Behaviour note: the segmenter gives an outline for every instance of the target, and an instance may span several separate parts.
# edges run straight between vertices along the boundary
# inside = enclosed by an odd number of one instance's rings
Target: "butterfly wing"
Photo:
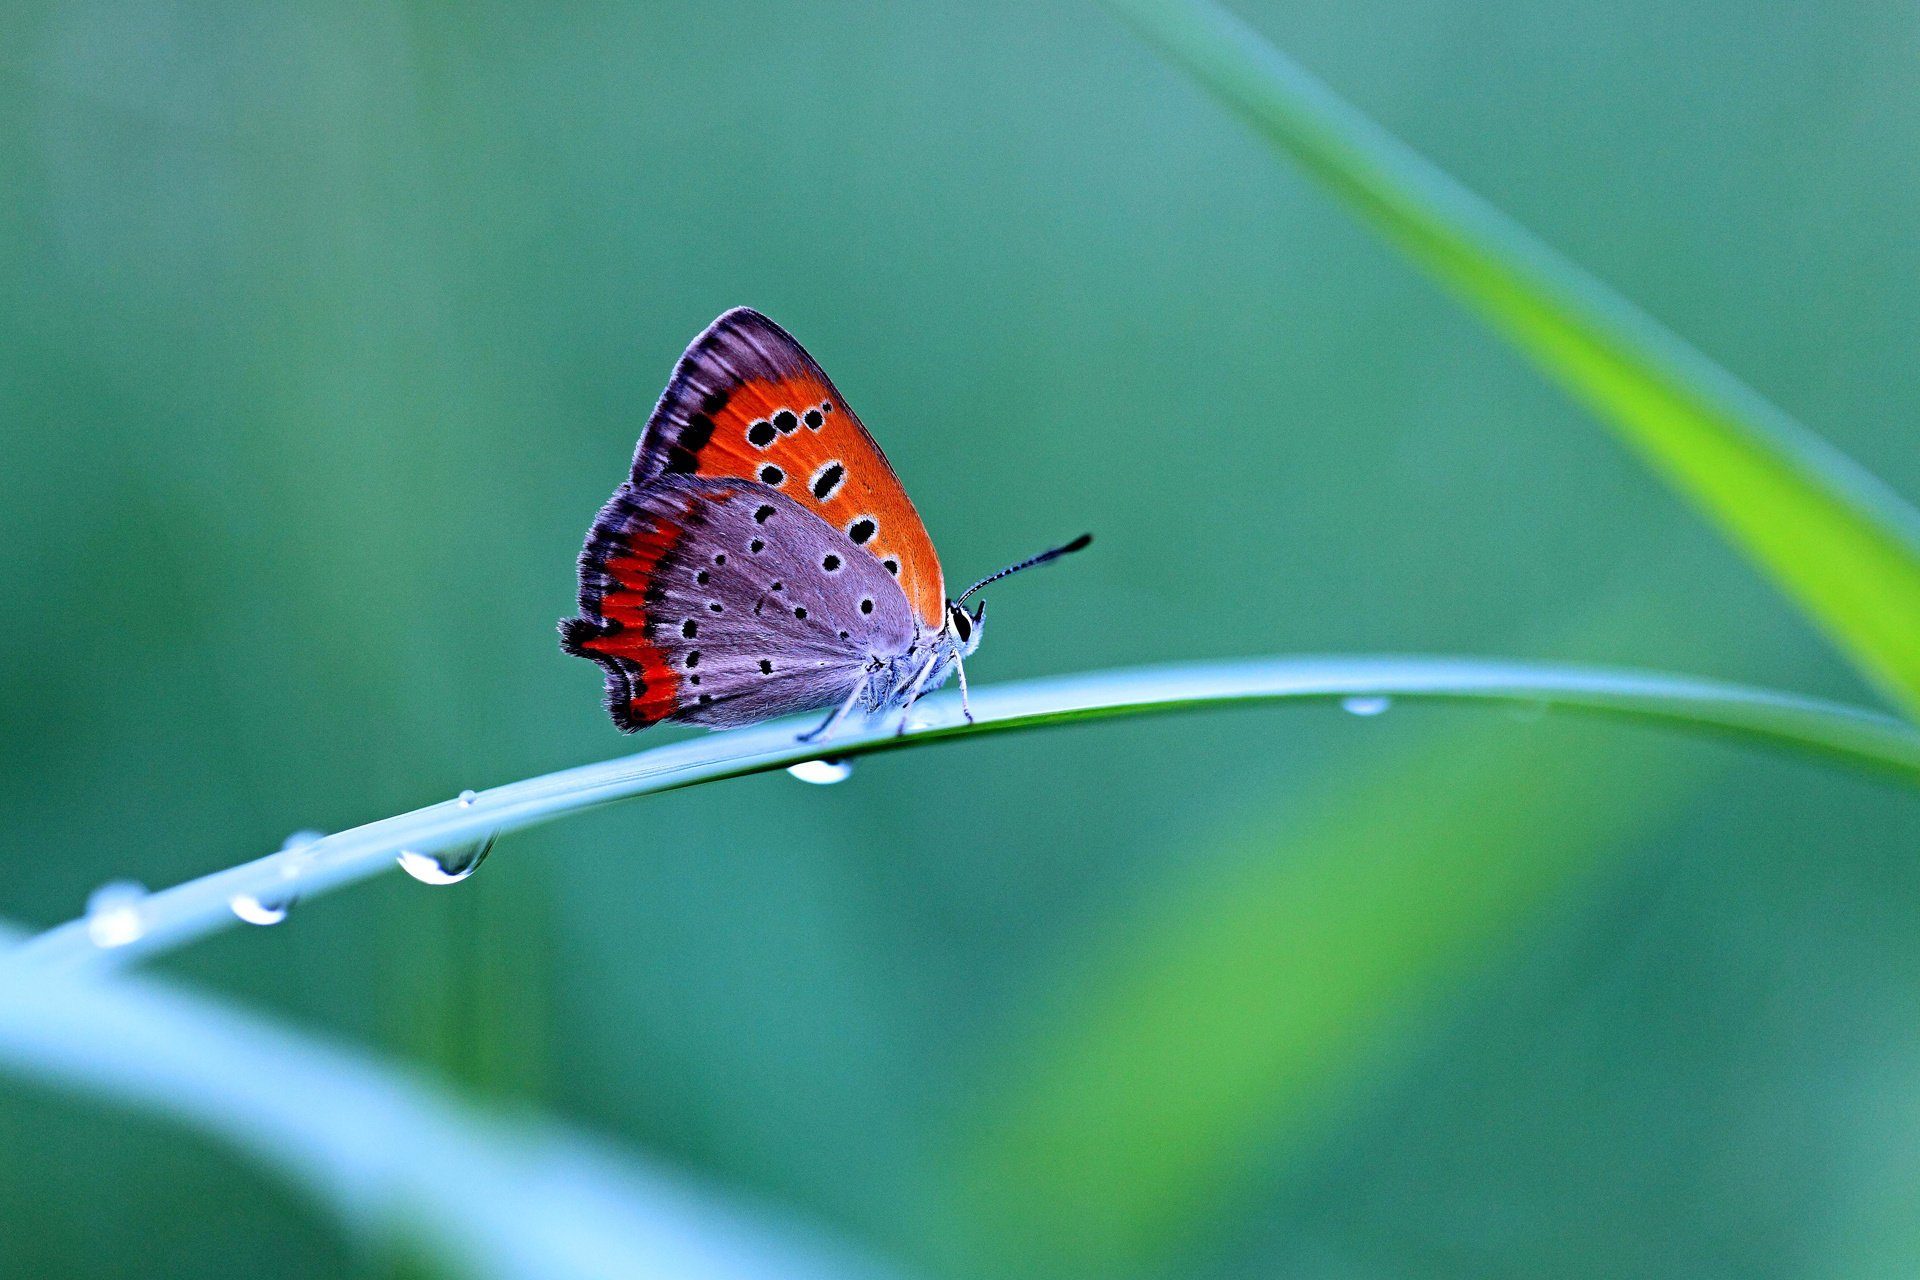
[[[750,480],[768,486],[845,534],[896,579],[926,631],[937,631],[944,623],[945,592],[940,566],[926,529],[885,456],[816,362],[784,329],[754,310],[739,307],[722,315],[690,345],[678,365],[640,440],[632,471],[633,486],[641,490],[663,477],[679,475]]]
[[[903,652],[914,640],[913,612],[898,583],[844,534],[784,494],[756,483],[710,479],[665,473],[644,486],[622,484],[596,520],[580,559],[580,616],[561,623],[564,649],[598,662],[606,673],[608,710],[619,728],[630,733],[666,719],[721,728],[748,724],[782,714],[839,705],[865,677],[872,657]]]

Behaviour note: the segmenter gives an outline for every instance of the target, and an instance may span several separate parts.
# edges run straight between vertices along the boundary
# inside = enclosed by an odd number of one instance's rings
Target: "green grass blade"
[[[1077,1277],[1152,1274],[1240,1201],[1252,1180],[1290,1166],[1335,1131],[1342,1112],[1419,1049],[1422,1029],[1451,1010],[1469,976],[1526,934],[1526,923],[1612,863],[1692,793],[1710,760],[1585,723],[1518,726],[1477,719],[1439,724],[1365,769],[1343,769],[1316,791],[1255,811],[1173,863],[1179,870],[1145,889],[1039,989],[979,1114],[969,1115],[937,1208],[955,1253],[981,1275]]]
[[[782,1215],[728,1201],[703,1186],[529,1115],[505,1116],[476,1109],[421,1079],[357,1051],[291,1030],[166,983],[139,976],[105,980],[44,974],[31,983],[0,983],[0,1073],[141,1108],[204,1133],[298,1183],[353,1234],[381,1238],[455,1268],[432,1271],[500,1280],[581,1280],[609,1276],[671,1275],[716,1280],[876,1280],[897,1274],[850,1246],[784,1220]]]
[[[823,755],[850,758],[956,738],[1061,725],[1090,719],[1268,703],[1364,696],[1566,707],[1750,737],[1920,779],[1920,733],[1887,716],[1814,699],[1682,676],[1555,664],[1419,657],[1292,657],[1205,663],[1093,673],[977,689],[972,724],[963,721],[956,697],[944,693],[915,707],[913,733],[896,737],[891,720],[837,735],[826,752],[796,739],[809,720],[789,720],[677,741],[636,754],[480,791],[468,804],[451,800],[331,835],[314,843],[253,860],[155,893],[140,903],[137,935],[108,950],[92,942],[85,920],[70,921],[0,954],[0,984],[28,970],[109,967],[148,957],[236,923],[229,904],[240,894],[272,902],[295,894],[303,899],[392,870],[399,850],[438,853],[618,800],[780,769]]]
[[[1231,14],[1206,0],[1108,0],[1140,32],[1486,318],[1702,509],[1806,611],[1867,678],[1910,715],[1920,714],[1920,514],[1886,486],[1747,386],[1365,117]]]

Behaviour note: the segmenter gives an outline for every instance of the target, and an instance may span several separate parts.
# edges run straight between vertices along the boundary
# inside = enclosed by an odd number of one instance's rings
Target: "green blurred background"
[[[46,926],[114,875],[164,885],[269,851],[297,827],[330,829],[627,749],[599,711],[597,673],[556,649],[578,547],[682,345],[726,306],[756,305],[807,342],[889,451],[958,580],[1090,527],[1094,552],[1000,589],[976,681],[1193,657],[1296,652],[1465,652],[1650,664],[1865,701],[1867,691],[1747,565],[1584,416],[1094,4],[248,5],[14,0],[0,20],[0,917]],[[874,758],[834,789],[763,777],[649,799],[504,840],[479,877],[444,891],[393,876],[170,958],[166,972],[317,1034],[356,1043],[514,1112],[550,1115],[930,1276],[1894,1276],[1920,1268],[1920,814],[1909,793],[1816,762],[1561,717],[1404,708],[1374,719],[1314,709],[1112,724]],[[1367,110],[1910,495],[1920,493],[1920,236],[1920,9],[1876,0],[1785,6],[1359,0],[1339,7],[1244,2],[1238,11]],[[386,1275],[407,1264],[352,1237],[283,1178],[159,1120],[12,1080],[0,1082],[0,1275]]]

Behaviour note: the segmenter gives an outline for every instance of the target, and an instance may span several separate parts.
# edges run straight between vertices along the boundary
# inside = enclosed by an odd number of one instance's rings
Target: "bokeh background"
[[[886,447],[959,580],[1090,527],[1093,552],[998,589],[977,681],[1185,658],[1297,652],[1462,652],[1647,664],[1865,701],[1870,696],[1767,584],[1585,416],[1093,3],[251,4],[16,0],[0,8],[0,917],[31,927],[71,917],[105,878],[167,884],[274,849],[295,828],[332,829],[629,748],[599,711],[597,672],[556,649],[578,545],[683,344],[728,305],[759,306],[807,342]],[[164,972],[317,1037],[348,1042],[506,1114],[551,1116],[698,1184],[927,1276],[1886,1276],[1920,1267],[1920,810],[1908,792],[1814,761],[1581,719],[1403,707],[1365,720],[1322,707],[1110,724],[889,755],[829,789],[775,775],[652,798],[506,839],[472,882],[434,891],[396,875],[179,953]],[[1920,236],[1920,9],[1879,0],[1788,6],[1355,0],[1339,6],[1242,2],[1245,17],[1382,121],[1909,494],[1920,494]],[[389,1276],[440,1265],[349,1230],[290,1179],[164,1118],[27,1081],[0,1080],[0,1275]]]

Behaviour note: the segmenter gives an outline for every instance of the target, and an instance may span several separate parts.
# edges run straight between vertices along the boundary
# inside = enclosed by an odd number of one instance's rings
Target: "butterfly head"
[[[979,646],[982,637],[985,601],[983,599],[970,614],[964,605],[957,601],[949,601],[946,627],[947,639],[960,658],[970,657]]]

